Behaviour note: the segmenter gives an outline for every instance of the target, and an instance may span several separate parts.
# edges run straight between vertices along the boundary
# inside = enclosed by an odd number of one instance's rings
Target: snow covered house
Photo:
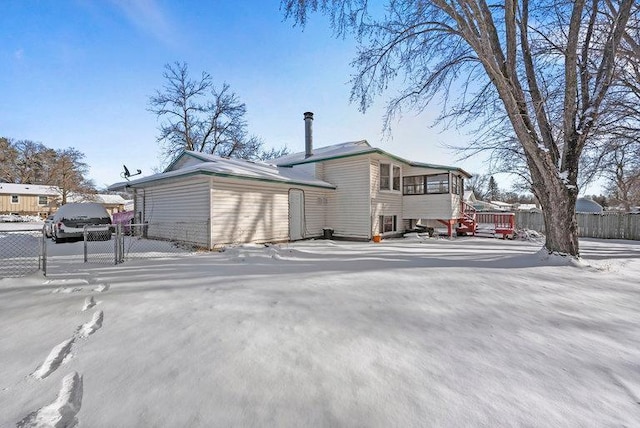
[[[210,248],[231,243],[287,241],[331,235],[338,238],[368,240],[375,235],[390,236],[402,233],[420,224],[432,222],[446,225],[451,231],[463,216],[463,181],[471,175],[460,168],[422,163],[403,159],[372,146],[365,140],[345,143],[314,149],[312,138],[312,113],[305,113],[305,151],[271,160],[267,163],[224,158],[186,150],[161,173],[111,186],[110,190],[128,189],[134,193],[136,222],[148,223],[148,235],[163,238],[175,237]],[[167,229],[153,224],[174,224],[171,232]]]
[[[0,183],[0,214],[28,215],[46,217],[54,211],[56,207],[56,201],[59,195],[58,188],[54,186],[26,184],[6,183]]]
[[[111,215],[125,211],[126,200],[121,196],[117,194],[99,194],[77,195],[73,194],[68,197],[68,202],[91,202],[100,203],[107,211]]]
[[[602,206],[589,197],[579,197],[576,202],[576,213],[592,213],[601,214],[604,210]]]

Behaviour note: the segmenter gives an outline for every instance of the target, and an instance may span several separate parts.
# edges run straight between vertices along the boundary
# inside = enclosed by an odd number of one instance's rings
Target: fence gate
[[[11,277],[19,277],[29,275],[45,268],[44,264],[46,263],[44,253],[45,244],[43,230],[41,229],[32,229],[30,230],[0,231],[0,278]]]

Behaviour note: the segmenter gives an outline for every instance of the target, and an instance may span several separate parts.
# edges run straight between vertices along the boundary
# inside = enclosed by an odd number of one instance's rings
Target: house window
[[[38,196],[38,203],[40,206],[44,206],[48,205],[48,197],[46,196]]]
[[[11,203],[14,204],[18,204],[19,202],[19,195],[11,195]]]
[[[426,193],[431,194],[445,193],[449,193],[449,173],[444,174],[430,175],[426,177]]]
[[[398,191],[400,191],[400,187],[401,171],[399,166],[394,165],[393,168],[393,190]]]
[[[403,178],[403,193],[406,195],[411,195],[424,194],[424,190],[425,176],[421,175],[422,176],[412,176]]]
[[[380,233],[395,232],[396,230],[396,216],[381,216],[383,215],[379,216],[379,223]]]
[[[380,190],[390,190],[390,170],[391,164],[381,163],[380,166]]]
[[[389,190],[400,191],[401,181],[401,170],[399,166],[387,163],[380,163],[380,190]]]
[[[460,177],[456,175],[452,175],[451,178],[451,192],[456,195],[460,193]]]

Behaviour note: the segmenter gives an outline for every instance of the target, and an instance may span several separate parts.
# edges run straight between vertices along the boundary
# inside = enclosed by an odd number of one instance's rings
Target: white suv
[[[92,240],[111,240],[111,218],[105,208],[100,203],[69,203],[60,207],[53,217],[52,238],[57,244],[73,238],[83,240],[85,226],[87,226],[88,234],[88,238]]]

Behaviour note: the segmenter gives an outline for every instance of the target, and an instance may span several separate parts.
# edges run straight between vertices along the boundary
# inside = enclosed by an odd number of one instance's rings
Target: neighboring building
[[[57,187],[53,186],[26,184],[4,183],[0,183],[0,214],[8,214],[38,216],[45,218],[56,210],[59,191]]]
[[[183,240],[211,248],[232,243],[285,241],[331,235],[339,238],[369,240],[375,235],[392,236],[413,228],[418,224],[434,223],[447,225],[450,232],[463,215],[462,206],[464,179],[471,176],[460,168],[422,163],[407,160],[372,147],[365,140],[312,149],[312,114],[305,113],[305,152],[285,156],[265,163],[223,158],[186,150],[162,173],[111,186],[110,190],[128,190],[133,192],[137,222],[148,223],[145,233],[152,237]],[[174,224],[170,231],[158,225]]]
[[[587,197],[577,198],[576,205],[576,213],[601,213],[604,211],[603,207],[592,199]]]
[[[110,215],[121,212],[125,211],[125,207],[126,201],[122,196],[115,194],[95,194],[79,197],[75,197],[73,196],[69,198],[69,202],[94,202],[102,204]]]
[[[514,205],[514,209],[518,211],[539,212],[541,212],[541,210],[536,203],[518,203]]]
[[[24,184],[6,183],[0,183],[0,214],[9,214],[38,216],[45,218],[49,215],[55,213],[60,205],[61,195],[61,190],[56,186]],[[77,196],[72,195],[68,197],[69,202],[97,202],[102,204],[110,214],[125,211],[125,200],[120,195],[100,194],[95,195]]]

